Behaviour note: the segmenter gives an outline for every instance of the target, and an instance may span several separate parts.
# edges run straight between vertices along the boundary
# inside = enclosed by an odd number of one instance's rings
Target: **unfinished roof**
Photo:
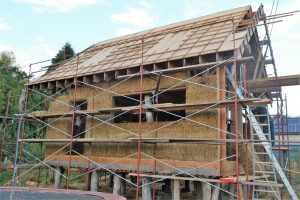
[[[143,65],[160,63],[173,60],[219,52],[225,52],[233,49],[232,34],[232,24],[231,17],[233,17],[236,24],[238,24],[244,19],[246,14],[251,12],[251,6],[246,6],[226,11],[220,12],[214,14],[185,21],[124,36],[113,39],[107,40],[91,46],[79,54],[78,65],[78,71],[76,71],[77,61],[76,56],[70,59],[53,70],[38,78],[30,82],[31,85],[46,83],[53,81],[70,79],[76,75],[83,76],[93,75],[105,72],[110,72],[121,74],[128,74],[121,71],[127,71],[141,65],[142,61],[142,46],[143,46]],[[237,48],[242,44],[248,30],[243,29],[235,33],[235,44]],[[145,39],[142,45],[142,38]]]

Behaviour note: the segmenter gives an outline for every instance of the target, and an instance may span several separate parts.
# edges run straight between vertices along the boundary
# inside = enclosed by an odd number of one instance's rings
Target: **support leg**
[[[120,195],[124,195],[125,191],[124,189],[125,189],[124,185],[125,186],[124,180],[120,177],[121,176],[120,173],[118,177],[117,175],[114,175],[114,180],[113,178],[114,183],[113,188],[113,194]]]
[[[143,178],[142,189],[142,200],[150,200],[152,199],[151,195],[152,197],[151,192],[151,184],[148,184],[152,181],[151,180],[150,178],[145,178],[144,180]]]
[[[196,196],[196,200],[201,200],[203,196],[202,185],[202,183],[198,181],[195,181],[194,184],[194,191]]]
[[[206,200],[210,200],[211,198],[211,186],[209,184],[202,182],[203,199]]]
[[[172,199],[175,200],[180,200],[180,180],[178,180],[174,179],[173,182],[172,195]]]
[[[90,187],[90,191],[97,192],[98,192],[99,188],[99,174],[97,170],[95,170],[91,172],[91,176]]]
[[[63,168],[61,167],[56,167],[55,170],[56,170],[55,173],[54,182],[55,180],[55,188],[57,189],[61,188],[61,183],[63,171]]]
[[[215,185],[216,187],[213,187],[212,195],[211,200],[218,200],[219,198],[220,189],[219,191],[220,185],[220,183],[216,183]],[[217,186],[219,188],[216,188]]]

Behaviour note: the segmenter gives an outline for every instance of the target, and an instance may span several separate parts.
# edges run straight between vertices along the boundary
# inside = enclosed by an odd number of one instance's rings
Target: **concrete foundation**
[[[56,170],[55,173],[54,182],[54,186],[56,189],[60,189],[61,187],[62,174],[64,173],[64,169],[61,167],[56,167],[55,170]]]
[[[152,181],[151,180],[150,178],[145,178],[144,180],[143,178],[142,185],[142,200],[151,200],[152,198],[151,188],[151,184],[148,184]]]
[[[180,180],[176,180],[176,179],[171,182],[173,182],[172,195],[172,199],[175,200],[180,200]]]
[[[210,200],[212,195],[211,189],[211,185],[210,185],[206,183],[202,182],[203,199],[208,200]]]
[[[217,187],[213,187],[212,196],[211,195],[211,200],[218,200],[219,198],[220,188],[219,190],[220,186],[220,183],[216,183],[215,186]]]
[[[118,195],[124,195],[125,193],[125,181],[121,178],[123,178],[122,175],[123,174],[118,174],[118,176],[116,175],[114,175],[113,182],[114,182],[113,189],[113,194]]]
[[[91,176],[90,187],[90,191],[97,192],[99,191],[99,172],[96,170],[95,170],[91,172]]]
[[[202,200],[203,194],[202,187],[202,183],[198,181],[194,182],[194,191],[196,198],[196,200]]]

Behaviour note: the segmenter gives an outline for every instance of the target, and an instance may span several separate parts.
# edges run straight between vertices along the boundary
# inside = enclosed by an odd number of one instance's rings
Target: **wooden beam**
[[[247,85],[248,85],[251,91],[263,90],[264,89],[276,88],[277,84],[277,79],[278,81],[278,85],[279,87],[286,86],[300,85],[300,74],[298,74],[294,75],[280,76],[276,79],[276,77],[264,78],[263,79],[249,80],[247,81]]]
[[[229,100],[225,102],[213,102],[203,103],[181,104],[176,104],[168,103],[160,104],[156,104],[146,107],[145,105],[143,112],[159,112],[160,110],[167,111],[189,110],[209,108],[209,109],[226,107],[233,106],[234,102],[233,100]],[[74,113],[77,115],[96,115],[112,113],[129,111],[132,113],[138,113],[139,111],[139,106],[131,106],[127,107],[119,107],[104,109],[95,110],[77,111]],[[64,117],[68,117],[72,116],[72,112],[58,113],[45,112],[47,111],[43,112],[34,112],[29,115],[31,115],[36,118],[54,118],[59,117],[64,115]],[[239,102],[242,105],[262,105],[271,104],[271,99],[250,98],[248,99],[240,99]],[[26,117],[30,118],[30,116]]]
[[[217,76],[218,94],[218,100],[220,101],[224,101],[226,98],[226,89],[225,70],[224,68],[226,67],[219,67],[217,70]],[[223,132],[227,130],[226,115],[226,107],[221,107],[223,108],[218,108],[218,126],[220,130],[218,131],[219,139],[226,139],[226,132]],[[220,174],[224,176],[226,175],[226,170],[227,160],[225,159],[226,157],[226,144],[222,144],[224,145],[221,145],[219,150],[220,156],[219,154],[220,159],[223,159],[219,162],[220,166]]]
[[[138,142],[138,138],[129,138],[121,140],[111,139],[86,138],[81,138],[73,139],[67,138],[55,139],[57,138],[49,139],[51,138],[43,139],[37,139],[34,138],[30,139],[20,139],[21,142],[36,143],[67,143],[73,141],[71,142],[86,143],[136,143]],[[188,143],[203,144],[218,145],[222,145],[228,143],[235,143],[235,139],[221,139],[199,138],[141,138],[141,142],[144,143],[154,144],[157,143]],[[256,142],[256,144],[263,142],[278,142],[278,140],[262,140],[264,141],[259,140],[241,139],[240,141],[241,145],[245,143],[249,143]],[[300,143],[300,141],[294,142],[293,140],[293,143]]]
[[[229,60],[227,61],[223,61],[211,62],[194,65],[185,66],[181,67],[173,68],[169,68],[165,69],[161,67],[161,64],[154,64],[154,71],[150,72],[145,72],[144,75],[149,75],[154,73],[165,72],[171,72],[184,71],[192,69],[194,70],[197,69],[204,69],[217,65],[222,66],[230,64],[233,64],[233,60]],[[245,57],[237,59],[237,63],[243,63],[254,62],[254,58],[251,56],[249,57]],[[115,78],[120,79],[128,78],[133,73],[127,73],[130,75],[118,76]],[[137,74],[134,76],[138,76],[141,74]]]
[[[180,180],[199,181],[201,180],[212,183],[223,183],[223,181],[218,178],[204,178],[200,177],[198,178],[187,176],[180,176],[162,175],[144,174],[139,174],[140,177],[145,178],[147,177],[155,179],[163,179]],[[246,182],[246,176],[240,176],[240,180],[242,184],[256,185],[260,185],[260,183],[252,182]],[[266,177],[264,176],[249,176],[248,179],[250,181],[261,179]],[[127,175],[132,176],[137,176],[137,174],[135,173],[130,173]],[[261,183],[261,185],[266,185],[271,183]],[[235,179],[235,177],[231,177],[233,176],[227,178],[231,178]],[[278,184],[279,186],[280,188],[280,184]],[[268,175],[267,177],[269,177]]]

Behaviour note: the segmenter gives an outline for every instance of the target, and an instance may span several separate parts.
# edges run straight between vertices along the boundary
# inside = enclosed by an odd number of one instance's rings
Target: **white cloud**
[[[0,52],[7,51],[14,51],[14,48],[11,46],[3,44],[0,44]]]
[[[216,8],[212,2],[208,0],[190,0],[188,1],[183,1],[183,18],[185,19],[189,19],[193,18],[198,17],[216,12],[217,12]],[[222,9],[220,6],[219,9]]]
[[[117,29],[116,34],[118,36],[120,36],[140,31],[144,29],[154,27],[156,23],[156,18],[152,15],[149,13],[150,7],[151,9],[151,4],[144,0],[139,1],[139,7],[133,7],[127,6],[125,7],[125,11],[118,13],[114,13],[111,17],[111,21],[118,24],[125,24],[125,26],[121,27]]]
[[[112,15],[111,20],[114,22],[125,23],[140,27],[146,27],[153,26],[154,24],[154,18],[149,14],[145,8],[131,8],[133,7],[126,6],[126,11],[125,11],[121,13],[116,13]]]
[[[12,51],[16,57],[16,61],[21,67],[25,72],[28,72],[28,68],[29,64],[39,61],[48,59],[54,57],[57,52],[59,48],[59,46],[52,43],[48,41],[44,38],[40,36],[36,36],[36,43],[31,47],[24,49],[18,48],[8,45],[4,44],[0,44],[0,52],[5,51]],[[35,71],[39,70],[41,66],[39,65],[34,65],[33,67],[33,71]]]
[[[0,18],[0,30],[11,30],[11,26],[7,24],[4,22],[3,23],[3,19]]]
[[[36,11],[37,12],[48,12],[46,11],[55,12],[67,12],[82,6],[93,5],[95,5],[103,2],[105,0],[16,0],[19,2],[26,3],[30,5],[31,5],[32,9]]]

